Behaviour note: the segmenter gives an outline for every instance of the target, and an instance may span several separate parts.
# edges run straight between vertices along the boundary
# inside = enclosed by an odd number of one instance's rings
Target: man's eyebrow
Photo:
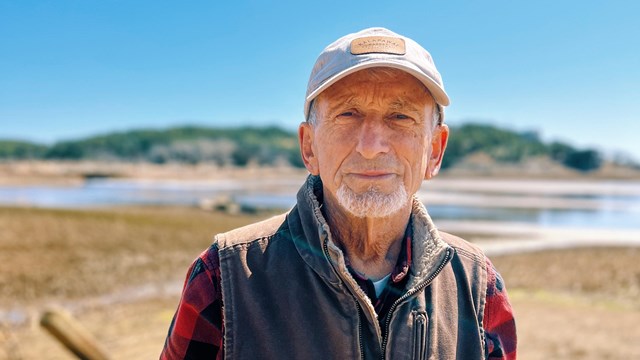
[[[360,101],[354,96],[349,96],[344,102],[345,105],[350,106],[358,106],[360,105]]]
[[[398,111],[407,111],[416,112],[420,110],[410,102],[408,102],[401,98],[399,98],[394,101],[390,103],[389,107],[391,110]]]
[[[332,106],[328,109],[330,113],[332,113],[339,109],[344,108],[358,108],[360,104],[360,102],[355,96],[351,95],[346,95],[342,98],[339,98],[336,102],[334,106]]]

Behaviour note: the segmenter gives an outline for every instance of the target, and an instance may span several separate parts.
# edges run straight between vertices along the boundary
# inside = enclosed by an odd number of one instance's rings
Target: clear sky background
[[[136,128],[162,128],[186,124],[214,126],[277,125],[294,130],[303,118],[303,102],[309,72],[319,52],[337,37],[371,26],[383,26],[415,39],[432,53],[452,101],[446,119],[451,125],[472,121],[487,122],[517,130],[537,130],[545,140],[563,140],[579,147],[595,147],[608,153],[625,152],[640,160],[640,1],[595,0],[477,1],[326,1],[320,2],[197,1],[60,0],[56,1],[0,0],[0,138],[50,142]]]

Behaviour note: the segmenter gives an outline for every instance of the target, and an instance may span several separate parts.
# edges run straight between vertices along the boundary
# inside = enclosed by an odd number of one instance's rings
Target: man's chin
[[[343,184],[339,188],[336,194],[338,202],[345,210],[354,216],[360,218],[382,218],[391,216],[403,209],[408,201],[408,195],[404,186],[397,187],[393,192],[389,193],[380,192],[375,189],[370,189],[359,194]]]
[[[359,197],[386,196],[396,196],[395,194],[399,188],[404,187],[404,183],[399,183],[395,181],[386,181],[384,182],[369,182],[362,184],[357,184],[343,183],[342,186],[346,186],[350,192]]]
[[[394,210],[393,212],[389,211],[385,212],[382,212],[377,209],[369,209],[369,211],[356,211],[354,212],[349,209],[345,209],[348,213],[357,218],[363,219],[367,218],[372,219],[383,219],[388,218],[400,212],[401,209]]]

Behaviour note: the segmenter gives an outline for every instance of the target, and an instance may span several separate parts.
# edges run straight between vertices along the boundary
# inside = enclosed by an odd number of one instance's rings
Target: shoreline
[[[306,170],[287,167],[269,168],[252,167],[242,168],[221,168],[209,165],[193,166],[113,163],[105,168],[105,163],[87,162],[62,163],[21,162],[17,163],[0,163],[0,189],[28,190],[32,188],[49,189],[81,189],[89,185],[104,184],[113,192],[120,186],[128,186],[132,189],[162,191],[170,190],[191,191],[195,190],[225,195],[248,193],[262,195],[275,194],[293,197],[308,174]],[[640,213],[640,179],[605,179],[590,177],[562,178],[557,179],[541,178],[458,177],[445,173],[432,180],[423,183],[417,195],[426,205],[450,205],[474,208],[536,209],[547,210],[598,210],[634,212]],[[20,203],[28,206],[28,196]],[[202,198],[197,201],[206,201],[212,199]]]
[[[73,185],[92,178],[170,180],[196,180],[263,178],[280,178],[285,177],[304,178],[307,174],[306,169],[287,166],[262,167],[258,166],[234,167],[223,167],[206,163],[192,165],[176,163],[160,164],[140,162],[76,161],[15,160],[11,161],[0,161],[0,185],[19,185],[23,184],[42,185],[52,184]],[[487,191],[501,191],[501,186],[507,186],[516,190],[523,190],[509,186],[512,181],[520,182],[526,180],[535,181],[539,184],[543,184],[547,181],[555,182],[567,182],[571,184],[587,184],[587,191],[590,183],[604,183],[609,182],[616,184],[640,182],[640,170],[627,169],[622,173],[615,169],[592,173],[558,172],[551,169],[547,172],[539,171],[531,172],[514,165],[512,167],[498,167],[491,171],[454,168],[443,170],[437,178],[429,182],[442,189],[468,188],[467,182],[498,182],[492,186],[484,183],[483,188]],[[584,191],[585,187],[578,187]],[[540,191],[547,191],[543,187]],[[638,194],[637,189],[632,192]]]

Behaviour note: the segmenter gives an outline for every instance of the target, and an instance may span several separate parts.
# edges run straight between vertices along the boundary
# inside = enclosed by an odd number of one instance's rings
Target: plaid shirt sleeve
[[[222,297],[220,285],[220,273],[217,247],[213,246],[201,254],[192,264],[188,272],[184,285],[181,300],[170,326],[163,350],[160,356],[160,360],[186,359],[223,359],[223,331]]]
[[[486,351],[486,358],[489,360],[511,360],[516,359],[516,353],[517,337],[514,316],[502,278],[488,258],[487,260],[488,279],[486,299],[483,322],[483,326],[485,331]]]

